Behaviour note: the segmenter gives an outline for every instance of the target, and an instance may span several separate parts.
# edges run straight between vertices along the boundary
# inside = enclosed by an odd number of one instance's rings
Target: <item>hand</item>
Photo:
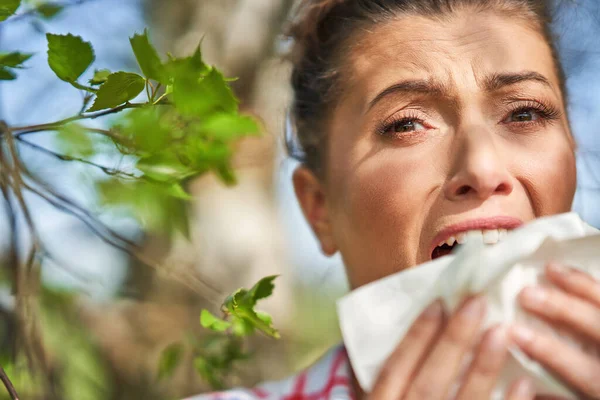
[[[567,328],[573,333],[586,337],[600,348],[600,284],[590,276],[582,272],[556,264],[550,264],[546,269],[546,274],[549,280],[555,287],[546,286],[525,288],[519,295],[519,302],[524,309],[534,315],[563,328]],[[544,333],[523,325],[516,325],[510,329],[510,337],[526,354],[543,365],[580,394],[581,398],[600,399],[600,358],[577,349],[549,333]]]
[[[482,298],[476,297],[467,300],[446,323],[440,302],[433,303],[414,323],[403,340],[397,347],[385,363],[368,398],[372,400],[392,399],[423,400],[433,399],[438,400],[447,398],[456,382],[461,383],[456,399],[460,400],[483,399],[489,398],[497,379],[507,357],[507,341],[505,330],[499,327],[492,328],[486,332],[481,340],[477,341],[485,313],[485,304]],[[530,381],[520,380],[513,384],[506,398],[510,400],[531,400],[535,397]],[[459,377],[464,356],[474,350],[474,358],[464,378]]]

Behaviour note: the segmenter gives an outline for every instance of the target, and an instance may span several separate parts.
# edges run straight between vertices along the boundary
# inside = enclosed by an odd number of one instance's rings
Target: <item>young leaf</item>
[[[36,7],[36,12],[42,16],[43,18],[48,19],[52,18],[64,10],[64,5],[49,3],[44,3]]]
[[[165,84],[167,83],[165,73],[165,69],[156,50],[150,42],[148,36],[148,32],[146,29],[143,34],[135,34],[130,40],[131,46],[140,67],[145,77]]]
[[[280,338],[279,332],[273,327],[271,319],[262,319],[257,315],[256,311],[251,308],[244,306],[240,306],[236,311],[234,315],[246,321],[246,323],[251,324],[254,328],[259,330],[268,335],[276,339]]]
[[[194,359],[194,366],[196,370],[209,384],[212,388],[216,390],[220,390],[224,388],[224,384],[222,380],[218,375],[214,367],[211,362],[202,356],[199,356]]]
[[[274,289],[274,285],[273,281],[279,276],[275,275],[263,278],[258,282],[249,290],[247,294],[247,298],[248,304],[255,305],[258,300],[271,296]]]
[[[188,228],[187,223],[189,219],[185,202],[171,194],[171,186],[143,180],[127,181],[112,179],[105,181],[99,182],[97,186],[101,203],[105,205],[119,207],[131,212],[148,231],[170,234],[177,230],[185,235]]]
[[[220,332],[224,331],[231,327],[231,322],[226,321],[219,318],[215,316],[204,308],[201,312],[200,321],[201,325],[205,328]]]
[[[124,72],[117,72],[108,76],[107,80],[100,88],[96,94],[97,96],[92,107],[87,112],[101,110],[116,107],[136,97],[145,88],[145,80],[137,74]]]
[[[0,67],[0,80],[12,80],[16,79],[16,74],[15,74],[6,68]]]
[[[183,165],[174,152],[166,152],[162,153],[140,159],[135,167],[152,179],[163,182],[165,182],[183,179],[195,173],[190,168],[190,167]]]
[[[189,71],[182,70],[175,78],[173,89],[173,99],[176,106],[183,114],[195,116],[204,116],[210,112],[219,111],[230,113],[237,112],[237,100],[220,72],[213,68],[206,76],[199,78]]]
[[[9,17],[14,14],[19,7],[21,3],[21,0],[0,0],[0,22],[5,20]]]
[[[85,42],[81,37],[70,34],[66,35],[47,34],[48,48],[48,62],[50,67],[60,79],[70,83],[75,82],[87,69],[95,59],[93,48],[89,42]]]
[[[233,327],[233,331],[236,335],[243,336],[249,334],[253,329],[257,329],[270,336],[276,338],[280,337],[279,333],[273,326],[271,317],[267,314],[254,309],[257,301],[270,296],[274,288],[273,280],[278,276],[270,276],[262,279],[258,282],[249,290],[243,289],[239,289],[231,295],[227,297],[223,305],[223,309],[232,316]]]
[[[22,64],[30,58],[32,54],[16,52],[12,52],[10,53],[0,53],[0,80],[12,80],[16,78],[15,73],[8,68],[22,68]]]
[[[94,148],[93,141],[82,126],[75,124],[69,124],[62,127],[58,132],[57,138],[59,147],[64,154],[68,156],[85,158],[94,155]]]
[[[171,141],[171,135],[174,128],[174,124],[169,124],[168,119],[164,117],[159,107],[144,107],[134,109],[125,115],[118,126],[118,130],[135,145],[135,152],[143,154],[153,154],[165,149]]]
[[[108,77],[111,73],[111,71],[107,69],[102,69],[100,70],[96,70],[95,69],[93,78],[88,81],[92,85],[100,85],[106,82],[106,81]]]
[[[0,53],[0,67],[22,68],[22,64],[34,55],[30,53],[10,52],[12,53]]]
[[[158,378],[161,379],[172,376],[177,366],[179,365],[183,351],[183,346],[179,343],[175,343],[170,345],[162,352],[161,357],[159,362],[158,373]]]
[[[183,200],[191,200],[193,197],[188,193],[184,190],[180,183],[174,183],[168,187],[166,193],[173,197]]]
[[[232,331],[234,335],[241,337],[252,335],[255,331],[254,326],[249,322],[242,318],[236,317],[235,315],[231,317],[232,325]]]
[[[246,116],[235,114],[216,113],[206,117],[200,125],[198,130],[208,133],[212,138],[223,140],[229,140],[238,138],[250,134],[257,134],[259,130],[257,123],[253,118]]]

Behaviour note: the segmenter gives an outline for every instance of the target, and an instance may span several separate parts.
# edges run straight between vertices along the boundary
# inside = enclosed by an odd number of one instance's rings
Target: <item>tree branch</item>
[[[75,157],[60,154],[52,151],[44,147],[40,146],[36,144],[23,139],[18,136],[20,135],[15,135],[16,140],[20,143],[28,146],[38,151],[42,152],[58,159],[62,161],[74,161],[78,162],[95,167],[101,170],[108,175],[119,176],[130,178],[139,178],[135,174],[126,172],[118,169],[106,167],[87,160]]]
[[[4,369],[0,366],[0,379],[3,383],[7,390],[12,400],[19,400],[19,397],[12,383],[6,373]]]
[[[108,115],[117,113],[127,109],[140,108],[146,106],[146,103],[127,103],[114,108],[91,113],[85,114],[81,114],[53,122],[44,124],[16,127],[10,128],[14,132],[21,133],[21,131],[34,132],[48,130],[56,130],[56,128],[71,122],[86,119],[93,119]]]

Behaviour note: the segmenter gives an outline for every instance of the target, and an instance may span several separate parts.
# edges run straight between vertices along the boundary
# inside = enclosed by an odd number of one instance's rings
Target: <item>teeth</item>
[[[477,243],[483,242],[483,232],[480,230],[475,230],[467,232],[466,239],[465,241],[469,242],[473,241],[474,242],[479,242]]]
[[[498,230],[484,230],[482,234],[483,238],[483,242],[486,244],[494,244],[498,242],[499,234]]]
[[[502,240],[507,236],[508,232],[506,229],[498,229],[498,234],[499,240]]]
[[[495,244],[502,240],[506,237],[508,233],[507,229],[494,229],[490,230],[474,230],[466,232],[462,232],[450,237],[446,240],[439,243],[438,247],[445,245],[452,246],[456,243],[459,244],[463,244],[468,241],[472,241],[477,242],[488,244]]]

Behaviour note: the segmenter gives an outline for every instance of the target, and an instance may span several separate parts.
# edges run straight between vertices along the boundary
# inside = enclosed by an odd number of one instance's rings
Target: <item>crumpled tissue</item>
[[[464,298],[473,294],[483,294],[487,301],[487,313],[483,328],[516,321],[528,323],[547,330],[589,351],[598,351],[596,346],[559,331],[521,310],[515,298],[524,287],[544,282],[543,266],[552,261],[576,267],[600,279],[600,232],[583,222],[576,213],[567,213],[535,220],[509,233],[505,239],[493,246],[469,242],[460,247],[455,253],[389,276],[358,288],[342,298],[337,303],[338,315],[344,342],[355,374],[363,390],[370,392],[382,365],[423,310],[436,299],[441,299],[448,313],[454,311]],[[518,377],[529,376],[533,380],[537,393],[577,398],[574,393],[539,364],[515,347],[509,349],[509,357],[491,399],[502,399],[507,388]]]

